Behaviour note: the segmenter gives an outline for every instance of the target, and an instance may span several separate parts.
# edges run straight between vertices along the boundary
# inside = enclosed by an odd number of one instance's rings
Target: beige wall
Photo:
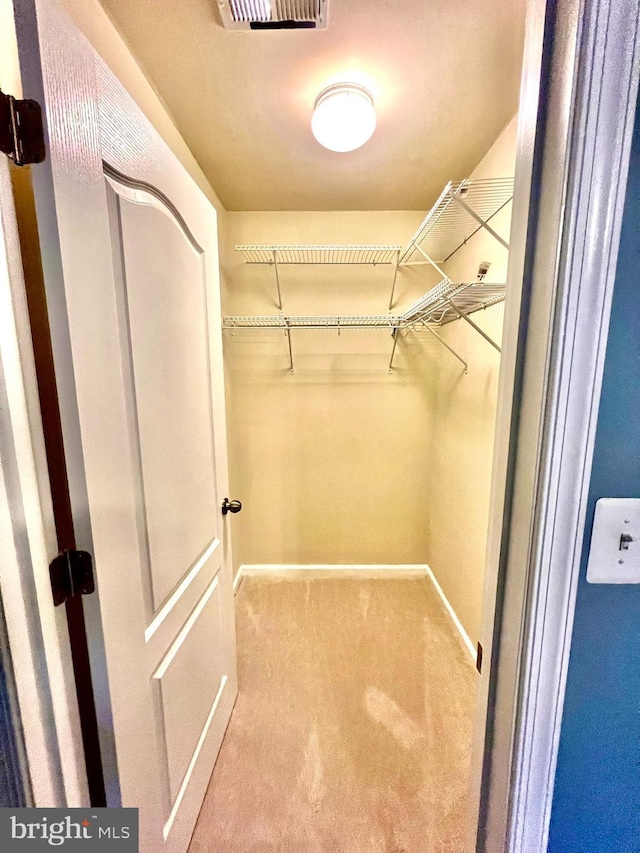
[[[479,334],[462,320],[444,326],[442,337],[468,361],[469,373],[463,377],[456,361],[447,353],[441,353],[438,363],[431,362],[427,384],[433,416],[430,453],[430,482],[431,496],[426,517],[427,544],[426,559],[474,644],[480,635],[483,587],[500,355]],[[483,228],[444,267],[453,281],[474,281],[480,261],[491,261],[487,282],[506,282],[507,251]],[[514,175],[517,122],[514,118],[473,173],[474,178]],[[500,344],[504,307],[500,304],[473,315],[473,320]],[[491,221],[492,226],[506,240],[509,235],[511,208],[510,204]]]
[[[244,502],[244,511],[236,519],[235,555],[238,563],[415,563],[424,561],[424,505],[429,493],[423,462],[428,452],[430,416],[419,375],[427,358],[416,355],[413,361],[399,358],[394,373],[387,372],[393,342],[387,329],[342,331],[298,330],[292,332],[295,373],[290,375],[286,337],[280,330],[225,332],[225,351],[229,368],[229,425],[232,492]],[[421,212],[387,212],[229,213],[229,243],[403,243],[421,221]],[[392,280],[392,267],[281,267],[281,282],[285,312],[293,314],[387,313]],[[246,265],[236,255],[224,306],[227,314],[277,314],[273,269]],[[413,275],[414,297],[422,289]],[[405,300],[410,297],[409,284],[402,287]]]
[[[429,563],[472,638],[478,637],[483,578],[499,354],[462,321],[445,327],[442,334],[470,363],[465,377],[460,364],[426,331],[400,340],[392,373],[387,372],[392,340],[385,330],[292,331],[295,373],[290,376],[286,338],[282,332],[270,330],[225,331],[232,492],[245,506],[235,521],[235,564],[380,563],[384,564]],[[381,243],[405,245],[425,215],[411,211],[382,212],[228,213],[225,237],[226,281],[223,303],[225,314],[277,314],[274,273],[270,267],[244,265],[232,246],[243,243]],[[387,313],[392,273],[390,268],[281,267],[284,312],[294,314]],[[505,281],[507,253],[491,238],[479,233],[449,263],[449,275],[474,280],[480,260],[493,262],[487,280]],[[512,122],[476,170],[477,177],[513,175],[516,122]],[[396,310],[402,310],[439,280],[429,267],[403,268],[398,279]],[[499,341],[501,332],[502,305],[474,317]],[[493,221],[500,233],[508,232],[508,208]]]

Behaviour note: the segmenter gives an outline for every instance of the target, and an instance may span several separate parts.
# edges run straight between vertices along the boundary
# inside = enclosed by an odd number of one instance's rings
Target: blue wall
[[[640,853],[640,585],[591,585],[586,582],[586,567],[595,503],[599,497],[640,497],[640,108],[637,116],[612,311],[590,489],[589,503],[554,795],[549,848],[550,853]]]

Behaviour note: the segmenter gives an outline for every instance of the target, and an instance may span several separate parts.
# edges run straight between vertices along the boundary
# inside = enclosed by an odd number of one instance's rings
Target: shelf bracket
[[[499,345],[473,321],[469,317],[469,316],[460,310],[450,298],[447,298],[447,301],[452,308],[459,317],[464,320],[470,325],[489,343],[501,354],[501,349]]]
[[[464,368],[464,373],[467,374],[468,372],[468,363],[447,343],[444,340],[440,335],[436,333],[434,329],[430,327],[427,323],[423,323],[424,327],[450,352],[463,364]]]
[[[278,299],[278,307],[281,312],[283,310],[282,301],[281,291],[280,287],[279,274],[276,251],[274,249],[273,253],[273,264],[275,272],[275,276],[277,289]]]
[[[393,362],[399,335],[399,328],[395,327],[392,331],[392,335],[394,339],[390,360],[389,365],[389,373],[392,373],[392,368]]]
[[[389,305],[389,311],[391,311],[393,306],[393,302],[395,291],[398,272],[399,265],[400,261],[400,251],[398,251],[397,254],[394,274]]]
[[[430,264],[431,264],[441,277],[444,281],[445,280],[449,281],[449,277],[427,253],[416,243],[415,247],[426,260]]]
[[[292,349],[291,339],[290,328],[288,320],[285,320],[287,327],[285,331],[288,341],[288,347],[290,363],[290,373],[294,375],[294,367]]]
[[[451,197],[474,219],[483,227],[504,247],[509,251],[509,243],[505,240],[489,225],[487,221],[483,219],[460,197],[460,193],[465,187],[461,187],[457,192],[450,192]]]

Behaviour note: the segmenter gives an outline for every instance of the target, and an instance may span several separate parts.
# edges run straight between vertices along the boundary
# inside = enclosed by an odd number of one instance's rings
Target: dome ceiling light
[[[346,152],[354,150],[362,146],[370,139],[376,128],[376,114],[371,93],[363,86],[353,83],[337,83],[326,88],[317,96],[311,123],[311,129],[317,141],[327,149],[337,152]]]

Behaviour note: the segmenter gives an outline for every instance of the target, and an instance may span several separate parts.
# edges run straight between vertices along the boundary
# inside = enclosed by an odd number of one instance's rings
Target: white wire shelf
[[[471,179],[447,184],[441,195],[425,218],[400,257],[400,264],[423,263],[432,260],[440,264],[444,263],[481,228],[485,228],[508,249],[508,243],[487,224],[513,197],[514,178],[509,178]]]
[[[445,279],[414,303],[401,317],[401,325],[405,327],[418,323],[428,323],[439,326],[444,325],[463,316],[467,316],[504,300],[506,288],[505,283],[487,283],[483,282],[463,283],[455,283]]]
[[[393,344],[389,366],[391,372],[399,335],[406,336],[407,332],[426,330],[431,334],[462,363],[466,373],[468,366],[463,357],[434,330],[460,317],[468,323],[498,351],[499,347],[485,332],[470,319],[469,315],[503,301],[505,297],[505,285],[481,282],[465,283],[453,283],[446,278],[415,302],[403,314],[333,315],[271,315],[223,316],[223,328],[227,330],[248,329],[281,329],[287,335],[291,374],[295,371],[291,336],[291,331],[295,329],[334,329],[338,331],[359,328],[384,328],[390,331],[393,337]]]
[[[469,315],[503,301],[505,297],[505,284],[477,282],[469,283],[455,283],[445,279],[414,303],[402,314],[334,315],[255,315],[223,317],[223,329],[253,328],[257,329],[332,328],[342,329],[353,328],[410,328],[414,325],[425,324],[440,326],[459,318],[461,314]]]
[[[316,264],[329,265],[366,265],[397,264],[401,246],[383,245],[236,245],[235,249],[243,255],[246,263],[251,264],[306,265]]]
[[[230,329],[250,328],[261,329],[313,329],[331,328],[336,329],[359,328],[398,328],[402,323],[401,315],[346,315],[324,316],[301,316],[267,315],[265,316],[227,316],[223,318],[223,328]]]

